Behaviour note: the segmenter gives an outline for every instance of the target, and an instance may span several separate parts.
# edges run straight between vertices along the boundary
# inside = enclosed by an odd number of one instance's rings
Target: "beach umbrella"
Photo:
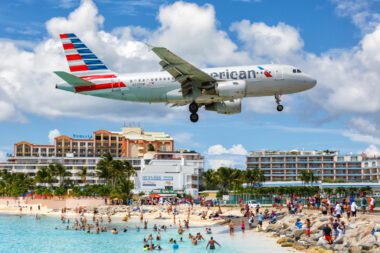
[[[153,193],[149,195],[149,198],[159,198],[162,196],[156,193]]]

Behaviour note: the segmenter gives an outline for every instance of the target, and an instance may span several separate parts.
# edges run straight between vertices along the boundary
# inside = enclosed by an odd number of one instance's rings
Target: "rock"
[[[344,240],[343,241],[344,236],[342,236],[338,237],[335,241],[334,239],[334,244],[343,244]]]
[[[328,218],[326,217],[322,217],[318,220],[322,222],[327,222],[328,220]]]
[[[295,248],[297,250],[303,251],[307,249],[308,248],[302,245],[298,244],[294,243],[296,244],[293,244],[293,248]]]
[[[350,248],[349,252],[352,253],[361,253],[361,249],[360,246],[354,246]]]
[[[308,249],[307,252],[308,253],[331,253],[334,251],[326,249],[319,247],[312,247]]]
[[[305,233],[305,230],[301,229],[296,230],[294,232],[294,236],[296,240],[300,240],[299,239],[301,236],[302,235]]]
[[[290,238],[284,237],[283,237],[279,239],[278,238],[277,243],[283,245],[281,244],[288,243],[294,243],[294,240]]]
[[[321,232],[311,235],[312,240],[316,241],[320,240],[318,239],[321,238],[323,235],[322,231],[319,231]]]
[[[277,232],[284,227],[282,225],[281,223],[276,223],[274,224],[270,224],[266,227],[265,232]]]
[[[281,247],[293,247],[293,243],[288,242],[284,242],[286,243],[281,244]]]
[[[373,247],[374,247],[377,242],[376,237],[370,234],[364,237],[360,240],[359,245],[360,246],[365,250],[369,250]]]
[[[318,240],[317,245],[318,246],[326,247],[328,244],[326,240],[322,237],[321,236]]]

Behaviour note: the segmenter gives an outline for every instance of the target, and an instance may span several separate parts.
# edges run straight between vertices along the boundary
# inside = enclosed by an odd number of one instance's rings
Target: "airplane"
[[[289,65],[269,64],[245,66],[236,66],[200,69],[163,47],[147,46],[162,60],[158,63],[163,67],[161,72],[138,73],[118,74],[108,69],[104,63],[73,33],[59,34],[69,66],[70,73],[63,71],[53,72],[66,82],[55,85],[57,89],[85,95],[89,95],[104,98],[137,102],[154,103],[164,103],[174,106],[183,106],[188,105],[191,123],[199,121],[198,109],[203,106],[207,110],[222,114],[235,114],[241,112],[242,99],[247,97],[274,96],[278,112],[283,111],[284,107],[281,103],[281,95],[296,93],[313,88],[317,82],[314,78],[302,72],[299,68]]]

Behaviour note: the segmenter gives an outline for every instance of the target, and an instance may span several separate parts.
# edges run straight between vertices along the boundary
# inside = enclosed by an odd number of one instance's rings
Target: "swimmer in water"
[[[218,242],[213,239],[213,237],[211,237],[206,247],[206,250],[209,246],[210,250],[215,250],[215,244],[216,244],[221,247],[221,246]]]

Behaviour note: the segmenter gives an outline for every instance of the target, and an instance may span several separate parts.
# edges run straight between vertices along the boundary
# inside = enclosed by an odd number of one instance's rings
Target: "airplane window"
[[[297,69],[297,73],[302,73],[301,70]]]
[[[296,73],[296,69],[293,69],[293,73]]]

